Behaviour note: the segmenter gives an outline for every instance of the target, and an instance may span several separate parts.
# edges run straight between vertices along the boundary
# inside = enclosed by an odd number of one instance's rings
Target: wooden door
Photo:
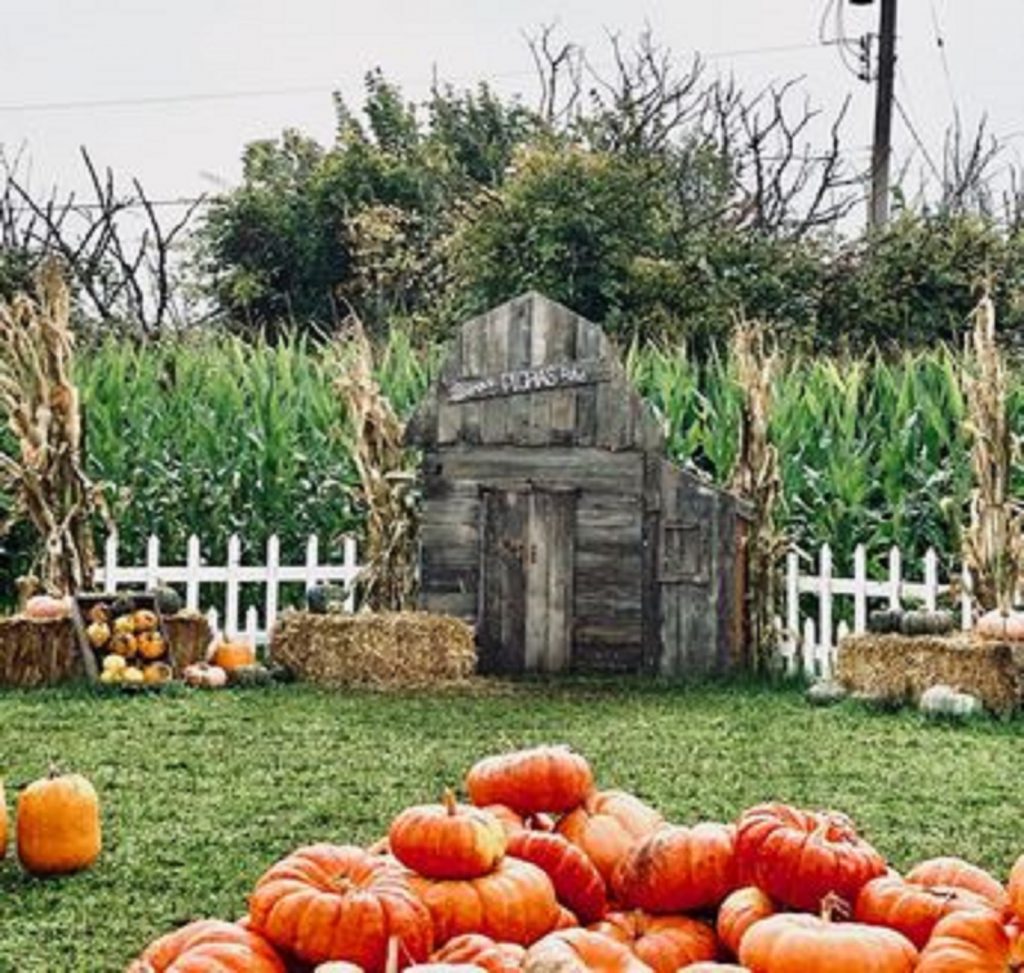
[[[484,490],[481,506],[481,576],[477,634],[481,672],[560,672],[570,666],[572,641],[575,492],[530,487],[520,490]]]

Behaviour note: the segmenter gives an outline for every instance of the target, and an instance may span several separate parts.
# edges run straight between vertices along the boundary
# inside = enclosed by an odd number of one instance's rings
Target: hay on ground
[[[909,637],[898,634],[865,634],[843,638],[838,651],[837,679],[846,689],[875,696],[917,702],[925,691],[936,684],[944,684],[976,696],[993,712],[1006,715],[1016,710],[1024,698],[1024,649],[1005,643],[979,640],[965,633],[946,637],[922,636]]]
[[[272,633],[270,647],[273,660],[291,668],[299,678],[327,686],[425,686],[464,681],[473,673],[477,661],[472,629],[465,623],[449,616],[420,612],[398,612],[318,615],[304,612],[288,612],[279,619]]]

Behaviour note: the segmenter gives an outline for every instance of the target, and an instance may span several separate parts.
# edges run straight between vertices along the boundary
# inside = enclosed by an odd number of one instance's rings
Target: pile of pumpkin
[[[1007,888],[979,867],[951,857],[927,861],[900,877],[842,814],[805,811],[774,802],[750,808],[734,823],[668,824],[655,809],[626,792],[596,789],[587,760],[565,748],[543,747],[483,759],[470,770],[465,784],[472,805],[458,804],[450,793],[441,804],[410,807],[393,820],[386,838],[369,848],[320,844],[300,848],[271,867],[257,882],[241,922],[197,921],[154,942],[130,968],[130,973],[287,973],[391,973],[403,967],[416,973],[707,973],[730,970],[754,973],[994,973],[1018,968],[1018,923],[1024,920],[1024,856],[1014,868]]]

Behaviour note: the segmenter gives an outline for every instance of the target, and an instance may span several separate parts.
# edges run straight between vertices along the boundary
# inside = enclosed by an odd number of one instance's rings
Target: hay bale
[[[1005,643],[980,641],[961,633],[949,637],[927,636],[908,637],[898,634],[869,634],[849,636],[840,641],[836,678],[847,690],[917,703],[926,690],[937,684],[945,684],[978,697],[990,711],[1005,715],[1016,710],[1024,697],[1024,671],[1017,650]]]
[[[449,616],[420,612],[401,612],[317,615],[306,612],[288,612],[281,616],[273,630],[270,645],[272,658],[291,669],[299,678],[327,686],[429,686],[465,680],[475,669],[476,654],[472,629],[462,621]]]
[[[33,688],[61,682],[80,676],[83,670],[73,625],[70,619],[34,619],[21,616],[0,617],[0,686],[15,688]]]

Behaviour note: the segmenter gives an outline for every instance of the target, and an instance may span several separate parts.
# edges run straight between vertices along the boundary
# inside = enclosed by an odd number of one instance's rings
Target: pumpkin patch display
[[[465,879],[476,878],[491,872],[504,857],[506,846],[505,832],[500,822],[485,810],[456,803],[454,792],[447,790],[441,805],[424,805],[408,808],[395,819],[389,830],[388,841],[391,853],[404,865],[423,876],[438,879]]]
[[[435,880],[409,872],[409,885],[428,909],[432,919],[435,942],[439,947],[458,936],[473,932],[481,933],[495,940],[528,946],[553,929],[559,920],[559,908],[553,885],[544,871],[531,863],[506,856],[490,874],[467,880]]]
[[[522,817],[543,812],[559,813],[568,811],[582,803],[593,787],[593,775],[587,760],[566,746],[543,746],[485,758],[473,765],[467,776],[466,787],[472,802],[477,805],[504,804]]]
[[[718,943],[714,932],[704,922],[685,916],[653,916],[638,910],[611,913],[600,923],[590,928],[594,931],[606,935],[623,943],[642,961],[657,973],[673,973],[681,967],[694,962],[714,960],[718,951]]]
[[[614,870],[637,842],[651,834],[665,822],[661,814],[634,795],[619,790],[595,791],[582,805],[563,817],[557,825],[558,832],[582,849],[589,857],[607,883],[611,882]]]
[[[847,902],[854,902],[860,890],[868,881],[886,873],[886,865],[881,855],[857,834],[851,821],[842,814],[805,811],[780,803],[768,803],[748,809],[739,819],[736,847],[740,873],[743,883],[756,885],[777,902],[806,912],[818,912],[828,895],[835,894]]]
[[[661,828],[634,846],[615,871],[612,882],[613,895],[623,904],[655,913],[676,913],[715,907],[739,886],[736,853],[736,834],[734,826],[704,821],[690,828],[668,825]]]
[[[546,873],[553,884],[558,901],[571,910],[579,921],[585,924],[595,922],[603,917],[608,907],[605,883],[595,866],[583,851],[560,834],[530,831],[523,829],[513,834],[508,841],[507,853],[538,866]]]
[[[271,945],[260,935],[240,925],[217,920],[198,920],[154,941],[135,962],[128,967],[127,973],[189,973],[193,971],[209,971],[219,973],[286,973],[285,964]]]
[[[414,893],[400,867],[357,847],[320,844],[301,848],[272,866],[258,881],[249,901],[250,926],[276,946],[313,965],[337,959],[358,964],[367,973],[384,973],[390,936],[399,939],[399,966],[426,961],[434,945],[430,912]]]
[[[24,869],[31,874],[41,876],[75,872],[90,867],[99,856],[102,844],[99,801],[95,789],[87,779],[77,774],[63,775],[51,770],[50,775],[27,786],[17,797],[16,832],[17,854]]]

